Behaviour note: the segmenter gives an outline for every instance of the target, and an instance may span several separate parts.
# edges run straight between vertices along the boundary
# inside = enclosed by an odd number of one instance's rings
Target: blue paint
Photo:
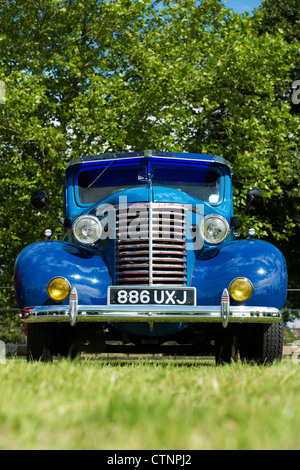
[[[252,283],[254,288],[254,292],[252,296],[244,305],[251,306],[267,306],[281,309],[286,301],[287,283],[287,275],[286,264],[282,254],[275,246],[263,241],[250,239],[235,241],[223,245],[222,247],[208,250],[203,250],[196,261],[193,272],[191,285],[197,287],[197,301],[198,305],[218,305],[224,288],[229,288],[230,283],[237,277],[247,277]],[[235,304],[232,300],[230,304]]]
[[[70,228],[74,219],[83,214],[99,215],[99,206],[109,205],[118,208],[121,196],[128,204],[173,203],[184,205],[187,209],[187,226],[200,225],[202,218],[210,214],[222,215],[229,224],[233,215],[231,168],[222,158],[210,155],[157,152],[137,152],[133,153],[84,157],[66,168],[66,189],[64,199],[64,216],[67,221],[65,241],[50,241],[34,243],[23,250],[16,261],[15,278],[16,296],[20,308],[31,306],[42,306],[56,303],[47,296],[47,284],[55,276],[65,277],[78,291],[79,303],[83,305],[107,305],[107,287],[115,284],[115,257],[116,247],[114,239],[101,240],[89,248],[81,246],[73,237]],[[244,305],[274,307],[280,309],[284,306],[287,290],[287,271],[284,257],[276,247],[266,242],[252,239],[233,241],[233,227],[225,242],[215,247],[202,242],[200,247],[187,250],[187,285],[197,288],[197,306],[220,305],[222,292],[237,277],[246,277],[253,283],[254,293]],[[151,332],[147,324],[126,323],[114,325],[124,332],[135,335],[158,336],[171,335],[184,328],[187,324],[155,324]],[[211,203],[201,185],[209,178],[216,195]],[[92,184],[95,188],[93,193],[89,193],[85,188]],[[192,245],[192,236],[188,229],[188,246]],[[103,196],[98,200],[96,196],[98,189]],[[195,182],[199,177],[199,192]],[[69,298],[62,303],[68,306]]]
[[[21,252],[16,262],[15,277],[16,295],[18,303],[20,307],[55,304],[48,296],[47,291],[47,285],[51,279],[58,276],[66,278],[71,283],[72,287],[76,287],[81,303],[87,305],[102,305],[106,304],[106,295],[107,286],[110,285],[110,278],[106,263],[99,254],[94,251],[67,243],[58,241],[48,241],[44,242],[38,242],[30,245]],[[69,298],[61,303],[65,305],[69,304]]]

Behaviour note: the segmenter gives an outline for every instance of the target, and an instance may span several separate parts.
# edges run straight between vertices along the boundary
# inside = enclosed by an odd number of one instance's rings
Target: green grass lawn
[[[300,449],[300,367],[289,360],[267,367],[244,365],[240,363],[218,367],[211,363],[180,361],[104,361],[84,360],[72,362],[66,361],[56,361],[52,364],[31,363],[18,359],[11,359],[0,365],[0,449],[51,449],[178,450],[213,449]]]

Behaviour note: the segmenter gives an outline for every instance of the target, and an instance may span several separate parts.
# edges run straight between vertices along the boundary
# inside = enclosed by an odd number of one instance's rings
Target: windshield
[[[217,203],[220,198],[220,181],[221,171],[214,167],[206,163],[200,162],[170,162],[164,163],[141,160],[134,162],[131,161],[127,162],[121,161],[95,163],[81,168],[77,174],[78,193],[80,203],[87,204],[94,203],[103,199],[114,193],[130,188],[138,186],[161,186],[176,189],[186,193],[202,201],[213,203]]]
[[[197,164],[183,163],[167,165],[161,164],[153,164],[151,167],[151,171],[153,186],[162,186],[177,189],[205,202],[215,203],[219,201],[220,195],[220,173],[214,168]]]
[[[147,171],[147,166],[145,162],[122,162],[122,164],[116,161],[117,162],[105,162],[80,169],[78,175],[78,181],[79,199],[81,203],[86,204],[93,203],[101,200],[116,192],[126,189],[138,186],[148,186]]]

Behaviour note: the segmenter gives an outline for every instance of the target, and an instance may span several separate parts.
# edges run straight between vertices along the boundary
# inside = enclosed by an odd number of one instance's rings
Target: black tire
[[[246,328],[246,332],[241,341],[240,348],[239,346],[241,360],[252,361],[259,364],[271,364],[275,361],[280,361],[282,358],[284,326],[282,319],[280,322],[271,324],[250,325]]]
[[[52,362],[53,358],[54,351],[55,345],[55,324],[47,323],[38,323],[36,324],[28,324],[27,333],[27,361],[33,361]]]

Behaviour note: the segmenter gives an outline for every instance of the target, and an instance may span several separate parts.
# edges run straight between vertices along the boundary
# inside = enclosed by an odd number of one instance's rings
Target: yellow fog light
[[[247,300],[252,296],[253,292],[253,286],[251,282],[246,278],[240,277],[242,278],[237,278],[231,282],[230,286],[229,287],[229,292],[232,298],[237,301],[239,302],[243,302]]]
[[[47,292],[50,298],[51,297],[53,300],[58,301],[62,301],[68,297],[70,293],[71,288],[69,282],[64,278],[60,277],[56,277],[50,281],[47,287]]]

